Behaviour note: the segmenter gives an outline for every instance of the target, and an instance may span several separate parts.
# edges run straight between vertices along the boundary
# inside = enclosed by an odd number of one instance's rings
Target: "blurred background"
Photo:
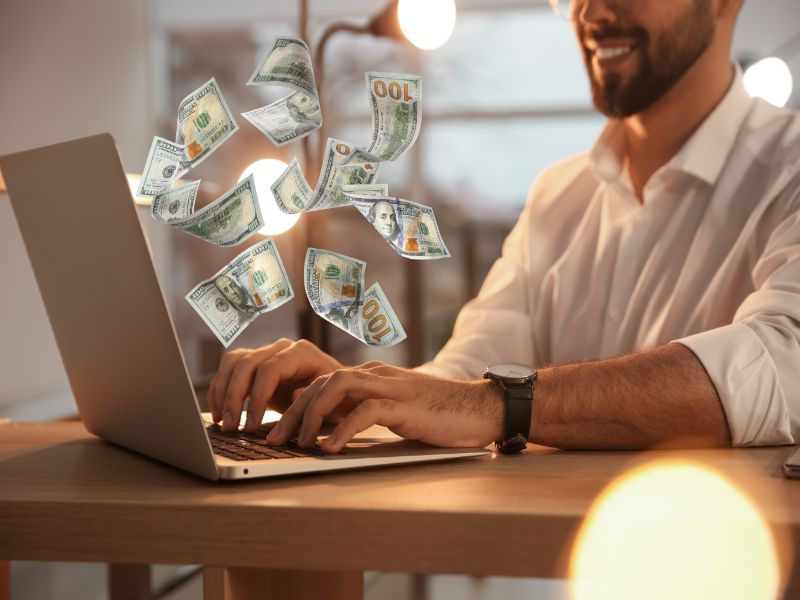
[[[592,108],[584,67],[568,23],[554,15],[545,0],[456,0],[454,21],[450,21],[452,0],[405,0],[407,15],[401,30],[374,19],[384,11],[393,20],[395,8],[391,3],[362,0],[217,1],[213,0],[74,0],[62,2],[0,0],[0,155],[106,131],[114,134],[126,172],[140,174],[154,134],[174,140],[178,101],[212,76],[216,79],[241,129],[190,176],[202,179],[199,205],[212,201],[253,167],[271,206],[268,186],[281,169],[273,162],[250,167],[263,158],[288,163],[296,156],[312,186],[319,170],[317,137],[277,148],[238,114],[264,105],[288,93],[284,88],[245,87],[246,81],[277,35],[304,36],[317,60],[315,68],[324,96],[325,134],[359,145],[368,142],[372,125],[363,72],[373,70],[423,75],[423,122],[418,142],[401,160],[383,164],[379,180],[389,184],[390,193],[433,206],[452,259],[422,262],[400,259],[355,210],[345,208],[303,217],[286,231],[271,227],[297,295],[294,301],[257,319],[232,346],[258,346],[282,337],[312,336],[343,362],[356,363],[374,359],[410,366],[429,360],[448,338],[459,308],[475,294],[521,209],[532,181],[546,165],[588,149],[605,122]],[[65,417],[77,412],[9,203],[0,190],[0,418],[41,419]],[[391,349],[371,349],[309,313],[302,283],[303,258],[309,242],[367,261],[367,285],[379,280],[409,335],[405,342]],[[192,377],[201,388],[214,372],[223,348],[184,300],[186,292],[243,249],[222,250],[153,222],[145,205],[138,209]],[[749,89],[796,110],[800,103],[800,45],[800,3],[796,0],[745,0],[735,40],[734,57],[748,72]],[[55,565],[14,564],[14,598],[103,597],[102,569],[84,565],[61,571]],[[481,597],[476,588],[450,596],[431,585],[428,591],[441,597]],[[539,587],[542,597],[558,597],[559,592]],[[502,597],[515,597],[512,585]]]

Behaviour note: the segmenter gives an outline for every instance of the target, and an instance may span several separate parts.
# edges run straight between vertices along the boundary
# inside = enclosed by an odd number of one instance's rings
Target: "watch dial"
[[[535,370],[526,365],[514,363],[505,363],[492,365],[487,369],[490,373],[498,377],[519,379],[531,377],[535,372]]]

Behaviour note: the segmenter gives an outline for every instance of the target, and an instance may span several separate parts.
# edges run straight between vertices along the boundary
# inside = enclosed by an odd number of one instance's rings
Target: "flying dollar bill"
[[[271,186],[272,192],[278,206],[283,212],[294,213],[326,209],[347,205],[351,202],[342,191],[342,186],[372,184],[378,175],[380,164],[371,161],[369,156],[362,151],[341,140],[329,138],[326,144],[323,163],[316,188],[312,191],[295,158]]]
[[[398,254],[406,258],[421,259],[434,259],[450,257],[450,255],[440,233],[432,208],[415,202],[395,197],[349,192],[345,192],[351,203],[373,226]]]
[[[314,248],[308,248],[304,266],[304,285],[308,299],[314,311],[321,317],[368,345],[388,347],[404,340],[407,335],[381,288],[377,283],[364,292],[364,279],[366,263],[357,259],[333,252]]]
[[[242,252],[210,278],[201,282],[186,295],[186,299],[225,347],[229,346],[234,340],[258,315],[273,310],[295,297],[273,238],[267,238]]]
[[[370,345],[388,347],[401,342],[406,339],[406,334],[401,324],[379,284],[375,283],[366,291],[363,304],[360,313],[362,340]]]
[[[185,146],[181,167],[184,172],[196,167],[237,131],[238,127],[214,77],[183,99],[178,108],[176,143]]]
[[[296,157],[270,187],[279,209],[286,213],[295,213],[304,212],[309,204],[314,195],[314,191],[310,187],[308,183],[303,175]]]
[[[253,174],[242,180],[216,200],[198,211],[186,217],[168,221],[169,226],[219,246],[228,247],[238,245],[256,233],[264,224],[256,191]]]
[[[137,194],[141,196],[155,196],[170,188],[173,182],[178,176],[184,150],[183,146],[157,136],[153,140],[144,167]]]
[[[409,75],[389,73],[366,72],[365,77],[372,113],[372,140],[364,150],[378,160],[392,161],[403,155],[416,140],[419,133],[421,110],[422,77],[418,75]]]
[[[198,180],[176,188],[171,189],[155,196],[151,208],[151,215],[157,220],[161,222],[167,222],[188,217],[193,211],[198,190],[201,182]]]
[[[309,50],[304,41],[297,38],[282,37],[275,40],[272,48],[247,82],[247,85],[284,85],[294,89],[293,93],[266,106],[241,114],[273,142],[278,147],[307,135],[322,126],[322,115]]]

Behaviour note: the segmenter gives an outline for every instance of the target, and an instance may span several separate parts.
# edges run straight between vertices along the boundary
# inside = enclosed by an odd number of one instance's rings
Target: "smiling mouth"
[[[607,60],[619,57],[629,53],[633,50],[633,46],[625,46],[623,47],[616,47],[598,48],[593,52],[597,58],[603,60]]]

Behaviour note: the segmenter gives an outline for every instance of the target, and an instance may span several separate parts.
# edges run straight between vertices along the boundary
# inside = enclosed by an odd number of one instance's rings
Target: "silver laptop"
[[[442,449],[402,440],[380,427],[370,428],[345,447],[341,455],[322,455],[316,448],[270,447],[264,441],[266,426],[256,435],[215,431],[208,417],[201,414],[130,191],[112,136],[104,134],[1,157],[0,168],[83,423],[90,432],[108,441],[211,480],[252,478],[453,459],[488,454],[484,449]]]

